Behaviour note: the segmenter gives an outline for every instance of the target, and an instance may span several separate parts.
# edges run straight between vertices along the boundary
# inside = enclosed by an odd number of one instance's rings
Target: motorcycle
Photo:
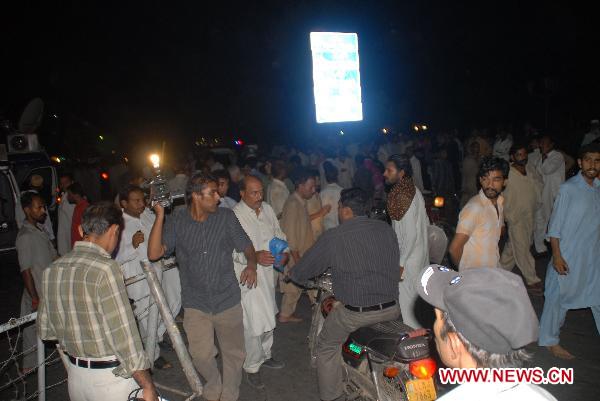
[[[342,351],[340,356],[344,374],[344,388],[348,399],[362,401],[427,401],[436,399],[436,389],[433,377],[436,371],[436,362],[430,356],[430,343],[433,337],[429,330],[421,329],[415,330],[398,320],[377,323],[371,326],[363,327],[350,334],[342,347]],[[308,341],[312,367],[316,367],[318,337],[326,317],[335,307],[344,307],[340,302],[335,300],[330,273],[326,273],[313,280],[311,287],[317,289],[317,302],[313,308],[312,318]]]

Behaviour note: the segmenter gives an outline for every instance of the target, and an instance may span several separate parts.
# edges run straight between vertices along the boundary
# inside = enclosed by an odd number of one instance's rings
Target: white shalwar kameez
[[[156,216],[149,210],[145,209],[138,219],[123,212],[124,226],[117,255],[115,259],[121,266],[125,280],[144,273],[140,262],[147,259],[147,245],[152,227]],[[126,287],[129,299],[134,300],[134,314],[137,319],[143,341],[148,336],[149,308],[152,297],[146,280],[141,280]],[[160,280],[171,313],[176,317],[181,307],[181,286],[178,268],[174,268],[163,273],[158,269],[157,274]],[[158,346],[166,330],[164,323],[160,319],[157,335],[157,342],[154,355],[156,360],[160,354]],[[137,248],[133,248],[132,237],[138,230],[144,234],[144,240]]]
[[[71,250],[71,232],[72,218],[75,206],[75,205],[68,202],[68,201],[66,192],[61,193],[61,201],[58,208],[58,217],[57,240],[58,255],[63,256]]]
[[[408,210],[400,221],[392,220],[392,226],[397,235],[400,253],[400,258],[399,265],[404,267],[403,279],[399,284],[399,301],[401,309],[402,317],[404,323],[414,328],[418,328],[422,326],[417,319],[414,312],[415,305],[418,295],[416,288],[418,278],[421,272],[429,263],[428,230],[429,221],[426,213],[424,200],[420,191],[417,188],[414,197]]]
[[[536,170],[542,176],[543,184],[541,198],[541,207],[537,210],[535,218],[534,245],[538,253],[545,252],[547,249],[544,243],[546,235],[547,229],[555,199],[558,194],[560,186],[565,180],[565,161],[563,156],[559,151],[553,150],[548,153],[546,160],[540,158],[536,165]]]
[[[275,317],[278,311],[275,296],[275,277],[272,266],[264,266],[257,263],[257,286],[251,289],[240,285],[243,314],[244,334],[246,353],[246,357],[243,367],[247,373],[257,373],[263,363],[271,357],[271,349],[273,342],[273,331],[276,325]],[[269,204],[263,202],[258,215],[242,200],[232,209],[240,223],[251,240],[256,251],[269,251],[269,242],[275,237],[286,240],[286,236],[281,229],[275,213]],[[235,274],[239,280],[241,273],[247,266],[247,262],[243,253],[233,252]]]

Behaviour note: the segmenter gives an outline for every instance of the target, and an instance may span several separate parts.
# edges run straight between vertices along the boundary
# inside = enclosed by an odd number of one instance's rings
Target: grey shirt
[[[40,226],[36,227],[25,219],[16,239],[16,247],[18,255],[19,264],[21,273],[30,268],[38,295],[41,297],[43,270],[49,266],[57,257],[57,253],[48,235]],[[26,289],[24,289],[25,295],[29,296]]]
[[[194,308],[206,313],[216,314],[224,311],[238,304],[241,298],[239,284],[235,276],[232,257],[234,249],[240,253],[252,244],[232,210],[220,207],[203,222],[193,220],[187,208],[175,212],[166,222],[163,232],[163,242],[166,247],[166,256],[176,251],[181,279],[182,295],[182,304],[184,308]]]
[[[324,272],[331,266],[333,287],[336,298],[346,305],[366,307],[398,299],[398,285],[400,277],[399,264],[399,252],[396,234],[390,226],[384,222],[370,219],[361,215],[345,222],[339,226],[325,232],[319,239],[301,258],[291,272],[291,279],[300,284],[306,284],[307,280]]]

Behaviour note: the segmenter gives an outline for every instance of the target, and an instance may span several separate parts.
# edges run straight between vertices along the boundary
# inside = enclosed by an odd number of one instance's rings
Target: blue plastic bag
[[[278,271],[283,273],[285,267],[280,264],[284,256],[283,251],[288,248],[288,244],[286,241],[276,237],[269,241],[269,249],[271,253],[275,259],[275,263],[273,264],[273,268]]]

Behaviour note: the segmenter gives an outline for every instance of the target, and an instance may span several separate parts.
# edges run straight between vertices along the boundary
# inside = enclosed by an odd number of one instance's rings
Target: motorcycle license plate
[[[419,379],[411,380],[406,383],[407,397],[409,401],[433,401],[437,397],[433,379],[431,378],[429,379]]]

